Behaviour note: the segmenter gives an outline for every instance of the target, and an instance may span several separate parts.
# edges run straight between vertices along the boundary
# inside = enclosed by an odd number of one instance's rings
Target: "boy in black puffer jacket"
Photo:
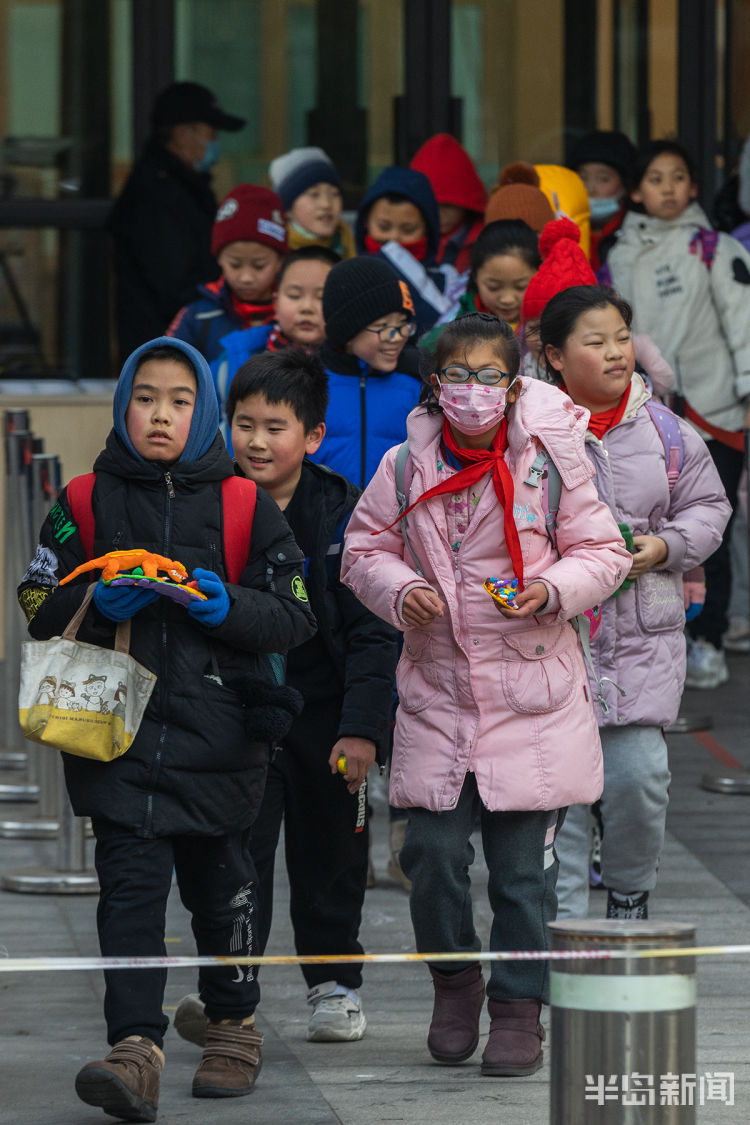
[[[251,849],[258,873],[260,913],[260,948],[264,949],[270,931],[275,853],[283,817],[291,913],[297,952],[307,954],[361,954],[358,934],[368,866],[368,833],[365,784],[368,770],[387,737],[397,650],[396,631],[365,609],[339,581],[343,533],[360,491],[345,478],[307,459],[323,439],[328,396],[326,375],[318,360],[297,349],[253,356],[236,374],[229,392],[227,408],[236,460],[245,474],[264,487],[282,509],[304,553],[310,598],[319,626],[318,634],[289,656],[287,682],[302,694],[305,707],[271,761],[263,802],[251,835]],[[303,965],[310,1010],[308,1040],[339,1041],[361,1039],[367,1026],[358,992],[362,979],[361,964]],[[338,773],[337,761],[346,757],[346,774]]]
[[[42,527],[38,551],[18,590],[33,638],[60,635],[87,592],[89,574],[61,587],[58,581],[90,558],[138,546],[182,562],[208,598],[184,608],[146,588],[98,584],[78,638],[112,649],[116,623],[132,617],[131,654],[159,677],[140,727],[128,753],[106,764],[64,754],[66,784],[76,814],[92,818],[101,891],[97,917],[101,950],[104,956],[152,956],[164,954],[165,909],[174,867],[183,902],[190,911],[200,953],[257,953],[256,876],[247,846],[248,831],[262,799],[270,743],[287,727],[295,710],[294,693],[274,687],[270,655],[307,641],[316,629],[303,581],[302,556],[277,505],[259,488],[243,567],[230,567],[226,478],[233,478],[233,466],[218,430],[218,407],[209,368],[198,352],[185,342],[162,337],[138,348],[125,363],[114,395],[114,428],[94,466],[94,482],[84,511],[78,489],[66,488]],[[75,1087],[83,1101],[133,1121],[155,1121],[166,1019],[161,1009],[167,972],[160,970],[106,972],[105,1014],[112,1053],[80,1070]],[[192,1083],[195,1097],[225,1097],[250,1093],[259,1068],[262,1037],[253,1024],[259,988],[252,968],[203,969],[199,980],[208,1018],[207,1051]],[[85,546],[89,524],[93,523],[93,542]],[[233,568],[242,577],[229,582]]]

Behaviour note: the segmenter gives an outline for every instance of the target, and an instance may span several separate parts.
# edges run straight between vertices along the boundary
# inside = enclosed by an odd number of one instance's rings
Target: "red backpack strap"
[[[224,536],[224,558],[228,581],[232,584],[238,584],[249,559],[252,526],[257,498],[257,488],[253,481],[233,475],[222,481],[223,530]]]
[[[94,536],[95,526],[92,497],[96,474],[93,472],[72,478],[66,487],[67,498],[73,519],[77,527],[86,558],[90,561],[94,556]]]

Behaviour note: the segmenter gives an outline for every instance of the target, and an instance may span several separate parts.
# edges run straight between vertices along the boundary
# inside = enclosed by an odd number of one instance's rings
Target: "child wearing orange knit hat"
[[[541,232],[545,225],[555,218],[553,209],[540,186],[540,177],[532,164],[517,162],[502,169],[496,186],[491,193],[485,212],[485,224],[502,219],[510,219],[523,220],[537,233]]]

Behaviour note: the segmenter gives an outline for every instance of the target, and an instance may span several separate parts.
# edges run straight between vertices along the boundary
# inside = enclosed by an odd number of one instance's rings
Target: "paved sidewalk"
[[[483,1042],[472,1062],[453,1069],[433,1065],[424,1045],[431,1007],[431,989],[426,967],[411,964],[366,966],[363,998],[369,1024],[365,1040],[350,1044],[308,1044],[305,1039],[307,1017],[304,982],[297,967],[264,968],[259,1022],[266,1036],[263,1071],[252,1097],[211,1103],[190,1097],[190,1084],[199,1051],[169,1032],[159,1118],[162,1125],[386,1125],[395,1124],[548,1125],[549,1060],[537,1074],[523,1079],[481,1079],[477,1066]],[[0,974],[0,1124],[5,1125],[91,1125],[113,1120],[77,1101],[72,1078],[81,1064],[106,1052],[101,1007],[103,989],[100,973]],[[714,795],[699,789],[700,774],[718,764],[696,739],[688,735],[669,738],[673,779],[667,838],[659,885],[652,899],[652,917],[694,922],[699,945],[750,941],[749,798]],[[744,1125],[750,1118],[750,957],[700,959],[697,1074],[715,1070],[735,1072],[734,1107],[715,1102],[697,1110],[699,1125]],[[33,896],[0,892],[0,944],[13,956],[96,954],[95,897]],[[406,894],[386,877],[387,831],[382,785],[375,784],[374,855],[379,884],[367,894],[362,942],[370,952],[414,949]],[[750,658],[733,662],[733,683],[717,692],[687,695],[686,710],[713,710],[722,718],[711,733],[728,750],[749,768]],[[0,872],[50,861],[53,845],[0,839]],[[268,952],[293,952],[285,882],[280,876],[274,926]],[[175,894],[168,909],[169,951],[187,954],[194,951],[187,918]],[[489,931],[485,870],[476,860],[474,903],[482,933]],[[192,972],[171,971],[165,1003],[171,1008],[195,985]],[[603,911],[605,895],[596,895],[596,909]]]

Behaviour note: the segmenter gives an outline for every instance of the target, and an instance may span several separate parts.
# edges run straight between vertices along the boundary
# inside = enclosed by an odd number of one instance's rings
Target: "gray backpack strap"
[[[608,682],[612,683],[621,696],[625,697],[627,693],[613,680],[609,677],[598,677],[591,652],[590,639],[591,622],[587,614],[582,613],[570,619],[570,623],[578,634],[584,656],[585,662],[591,675],[592,682],[597,685],[597,694],[594,701],[599,704],[601,710],[604,715],[609,714],[609,707],[604,697],[603,690],[603,683]]]
[[[552,545],[557,551],[556,528],[562,488],[562,480],[556,465],[546,449],[542,447],[537,454],[535,459],[530,468],[529,475],[524,483],[533,487],[542,487],[542,505],[545,516],[545,529]]]
[[[411,481],[406,486],[406,476],[407,466],[410,456],[409,444],[408,439],[401,444],[397,453],[394,469],[396,496],[399,505],[398,514],[402,515],[409,505],[408,500],[408,493]],[[416,572],[420,578],[424,577],[422,566],[409,538],[407,525],[409,517],[403,516],[400,522],[402,536],[406,547],[410,555]]]

